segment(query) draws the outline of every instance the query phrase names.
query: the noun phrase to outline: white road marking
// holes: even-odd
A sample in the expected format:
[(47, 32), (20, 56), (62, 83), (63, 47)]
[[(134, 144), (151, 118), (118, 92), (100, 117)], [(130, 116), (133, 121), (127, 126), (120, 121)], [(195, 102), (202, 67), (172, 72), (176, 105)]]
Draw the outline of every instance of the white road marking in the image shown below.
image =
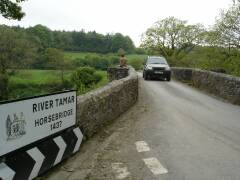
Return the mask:
[(56, 159), (55, 160), (54, 165), (59, 164), (57, 163), (61, 162), (63, 155), (67, 146), (62, 137), (61, 136), (57, 136), (59, 137), (54, 138), (54, 142), (56, 143), (59, 148), (59, 151)]
[(116, 178), (119, 179), (123, 179), (129, 176), (130, 174), (128, 171), (127, 167), (125, 167), (123, 163), (112, 163), (112, 168), (115, 172), (116, 174)]
[(4, 163), (1, 163), (0, 166), (0, 179), (5, 180), (12, 180), (14, 178), (15, 174), (15, 172), (9, 167)]
[(80, 129), (78, 128), (77, 128), (73, 130), (75, 134), (78, 138), (78, 140), (73, 151), (73, 153), (75, 153), (79, 150), (83, 137), (83, 135)]
[(148, 145), (145, 141), (137, 141), (136, 143), (135, 141), (136, 148), (138, 152), (145, 152), (150, 151), (150, 147)]
[(164, 174), (168, 173), (168, 170), (162, 166), (162, 165), (156, 158), (152, 157), (152, 158), (143, 159), (143, 160), (148, 167), (154, 175), (157, 175)]
[(41, 167), (45, 158), (45, 156), (37, 149), (39, 148), (34, 148), (27, 151), (27, 152), (35, 162), (35, 164), (29, 177), (29, 180), (31, 180), (36, 177), (37, 177)]

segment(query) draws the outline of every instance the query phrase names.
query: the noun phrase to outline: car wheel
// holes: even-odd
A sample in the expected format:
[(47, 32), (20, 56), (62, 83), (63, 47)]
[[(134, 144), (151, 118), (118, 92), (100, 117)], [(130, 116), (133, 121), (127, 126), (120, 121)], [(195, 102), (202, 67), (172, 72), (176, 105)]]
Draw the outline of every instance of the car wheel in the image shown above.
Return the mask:
[(148, 76), (145, 72), (144, 76), (144, 80), (148, 80)]
[(171, 81), (171, 76), (167, 76), (166, 80), (167, 78), (167, 81)]

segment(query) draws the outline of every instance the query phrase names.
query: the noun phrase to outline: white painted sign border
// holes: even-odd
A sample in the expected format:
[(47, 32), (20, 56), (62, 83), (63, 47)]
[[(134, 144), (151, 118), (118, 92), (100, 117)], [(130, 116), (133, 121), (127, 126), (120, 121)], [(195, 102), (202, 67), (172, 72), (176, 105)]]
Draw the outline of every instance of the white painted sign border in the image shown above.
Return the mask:
[(77, 98), (76, 91), (65, 91), (57, 93), (50, 94), (28, 98), (11, 101), (8, 101), (0, 103), (0, 157), (42, 139), (46, 138), (66, 129), (75, 125), (76, 123), (76, 114)]

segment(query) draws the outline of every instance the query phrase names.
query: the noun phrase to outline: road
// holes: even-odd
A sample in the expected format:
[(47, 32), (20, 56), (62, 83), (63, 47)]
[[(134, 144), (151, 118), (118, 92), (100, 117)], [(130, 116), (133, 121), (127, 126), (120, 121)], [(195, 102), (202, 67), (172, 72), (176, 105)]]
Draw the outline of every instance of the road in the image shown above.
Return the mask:
[(144, 81), (139, 75), (140, 81), (140, 95), (138, 103), (125, 114), (92, 139), (86, 142), (81, 148), (81, 152), (57, 168), (51, 173), (46, 175), (45, 177), (52, 180), (65, 179), (84, 179), (95, 180), (99, 179), (110, 180), (116, 179), (151, 180), (239, 180), (240, 176), (240, 107), (232, 105), (181, 83), (173, 81), (169, 82), (159, 81)]

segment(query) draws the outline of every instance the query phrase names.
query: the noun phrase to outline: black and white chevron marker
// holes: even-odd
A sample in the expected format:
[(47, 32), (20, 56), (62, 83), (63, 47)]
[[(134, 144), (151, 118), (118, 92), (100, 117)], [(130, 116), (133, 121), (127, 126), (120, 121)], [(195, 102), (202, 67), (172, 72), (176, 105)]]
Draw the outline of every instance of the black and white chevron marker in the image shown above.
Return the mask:
[(60, 135), (56, 137), (50, 138), (44, 141), (29, 149), (21, 150), (13, 154), (7, 155), (4, 162), (0, 163), (0, 180), (30, 180), (45, 172), (62, 161), (78, 151), (80, 147), (82, 140), (83, 136), (79, 128), (70, 128)]

